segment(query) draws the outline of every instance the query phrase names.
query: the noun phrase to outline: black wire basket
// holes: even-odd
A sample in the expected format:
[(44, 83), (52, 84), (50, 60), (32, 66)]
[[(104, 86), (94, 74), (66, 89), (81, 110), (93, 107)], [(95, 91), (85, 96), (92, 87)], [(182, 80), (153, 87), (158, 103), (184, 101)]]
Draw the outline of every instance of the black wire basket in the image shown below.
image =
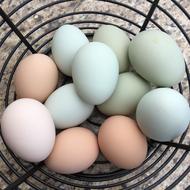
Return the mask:
[[(97, 0), (46, 0), (42, 1), (38, 0), (34, 0), (10, 1), (6, 0), (1, 2), (0, 13), (0, 99), (0, 107), (1, 113), (15, 98), (13, 82), (13, 75), (18, 65), (22, 58), (32, 53), (40, 52), (51, 56), (51, 41), (55, 30), (65, 23), (73, 24), (77, 26), (91, 39), (95, 30), (102, 24), (110, 24), (115, 25), (126, 31), (131, 38), (139, 32), (149, 28), (157, 28), (172, 35), (179, 43), (184, 55), (186, 63), (186, 75), (181, 83), (177, 86), (173, 87), (190, 100), (190, 64), (188, 64), (190, 53), (190, 16), (188, 12), (184, 7), (183, 3), (188, 1), (167, 0), (165, 4), (158, 0)], [(98, 159), (90, 169), (84, 172), (71, 175), (62, 175), (49, 171), (42, 163), (36, 164), (27, 163), (17, 157), (8, 148), (0, 136), (0, 189), (14, 190), (23, 189), (35, 189), (39, 190), (50, 189), (115, 189), (172, 189), (178, 185), (179, 189), (190, 189), (190, 183), (189, 179), (190, 175), (190, 131), (187, 130), (184, 134), (173, 142), (158, 142), (151, 140), (149, 142), (149, 152), (147, 157), (143, 164), (137, 168), (132, 170), (124, 170), (116, 168), (102, 158)], [(89, 126), (93, 125), (95, 132), (104, 118), (100, 115), (94, 114), (85, 124)], [(63, 76), (62, 85), (71, 79)], [(9, 10), (3, 8), (9, 4)]]

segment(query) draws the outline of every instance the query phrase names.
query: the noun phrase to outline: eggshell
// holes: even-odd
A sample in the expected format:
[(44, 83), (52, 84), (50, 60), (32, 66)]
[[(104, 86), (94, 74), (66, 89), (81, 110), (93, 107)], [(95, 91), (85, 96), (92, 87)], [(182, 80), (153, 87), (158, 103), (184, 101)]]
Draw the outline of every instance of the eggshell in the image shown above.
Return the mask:
[(150, 84), (138, 75), (132, 72), (127, 72), (119, 75), (119, 79), (118, 80), (117, 85), (112, 95), (107, 101), (97, 107), (103, 113), (107, 115), (129, 115), (133, 114), (136, 110), (137, 105), (140, 100), (150, 89)]
[(85, 121), (91, 114), (93, 110), (94, 106), (90, 105), (86, 103), (82, 100), (80, 98), (77, 94), (75, 88), (75, 87), (72, 83), (63, 86), (59, 88), (50, 95), (45, 103), (45, 105), (51, 114), (55, 123), (56, 128), (62, 129), (76, 126), (81, 123)]
[(100, 149), (104, 156), (117, 167), (125, 169), (132, 169), (141, 165), (144, 160), (145, 160), (147, 153), (147, 143), (146, 138), (139, 129), (136, 122), (128, 117), (124, 116), (121, 116), (117, 115), (119, 116), (114, 116), (110, 117), (104, 121), (104, 122), (101, 126), (98, 135), (98, 141)]
[(116, 86), (118, 78), (119, 72), (119, 66), (116, 55), (114, 53), (108, 46), (102, 43), (98, 42), (91, 42), (80, 49), (77, 53), (74, 59), (72, 70), (72, 74), (74, 83), (76, 87), (77, 92), (82, 99), (86, 102), (93, 105), (97, 105), (102, 103), (110, 97), (114, 90)]
[(186, 99), (178, 92), (172, 89), (168, 88), (159, 88), (151, 91), (144, 96), (139, 103), (137, 109), (136, 115), (137, 121), (141, 129), (145, 135), (155, 140), (162, 141), (169, 141), (176, 138), (184, 132), (187, 128), (190, 121), (190, 110), (189, 105)]
[(132, 40), (129, 46), (129, 55), (130, 61), (135, 70), (147, 80), (158, 86), (170, 86), (174, 85), (178, 83), (182, 80), (185, 73), (185, 65), (184, 61), (183, 56), (176, 42), (167, 34), (161, 31), (157, 30), (149, 30), (138, 33)]
[(71, 174), (80, 172), (87, 169), (88, 168), (93, 164), (96, 159), (98, 155), (99, 151), (96, 135), (88, 129), (80, 127), (76, 127), (74, 128), (66, 129), (57, 135), (55, 145), (52, 152), (45, 162), (46, 166), (53, 171), (63, 174)]
[(4, 112), (2, 117), (1, 124), (1, 129), (2, 135), (6, 143), (13, 152), (21, 158), (27, 161), (32, 162), (39, 162), (47, 158), (51, 151), (54, 145), (55, 139), (55, 127), (52, 119), (50, 114), (45, 106), (39, 102), (35, 100), (31, 99), (24, 99), (26, 98), (17, 100), (9, 105)]
[(32, 54), (23, 59), (19, 64), (16, 70), (14, 77), (14, 83), (17, 96), (17, 97), (22, 98), (32, 98), (37, 100), (41, 102), (44, 102), (47, 98), (53, 91), (56, 87), (58, 82), (58, 71), (56, 66), (52, 59), (47, 56), (43, 54)]
[(73, 58), (79, 49), (80, 48), (84, 45), (88, 43), (88, 40), (84, 33), (78, 28), (76, 26), (72, 25), (62, 25), (55, 33), (52, 42), (52, 46), (51, 50), (52, 50), (53, 57), (59, 69), (66, 75), (71, 76), (72, 70), (72, 62)]
[(93, 41), (101, 42), (106, 44), (107, 45), (113, 50), (117, 57), (119, 64), (119, 69), (120, 73), (126, 71), (127, 71), (128, 65), (129, 65), (128, 54), (128, 48), (130, 41), (125, 31), (122, 30), (118, 27), (111, 25), (101, 25), (95, 32), (93, 37)]

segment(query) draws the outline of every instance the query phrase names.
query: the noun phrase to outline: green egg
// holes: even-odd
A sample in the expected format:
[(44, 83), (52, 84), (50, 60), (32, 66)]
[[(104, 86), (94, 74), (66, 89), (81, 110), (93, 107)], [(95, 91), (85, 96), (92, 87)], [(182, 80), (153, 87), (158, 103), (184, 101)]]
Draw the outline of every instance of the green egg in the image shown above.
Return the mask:
[(119, 64), (119, 73), (127, 71), (129, 63), (128, 55), (127, 54), (130, 41), (128, 37), (126, 32), (115, 26), (111, 25), (102, 25), (99, 29), (95, 31), (95, 33), (93, 37), (93, 41), (101, 42), (106, 44), (107, 45), (113, 50), (117, 57)]
[(183, 56), (176, 42), (167, 34), (161, 31), (157, 30), (148, 30), (138, 33), (133, 39), (129, 45), (129, 51), (128, 51), (130, 62), (136, 71), (138, 73), (144, 78), (149, 81), (158, 86), (163, 86), (167, 87), (175, 85), (182, 80), (185, 73), (185, 65), (184, 61)]
[(135, 73), (131, 72), (127, 72), (119, 75), (119, 77), (117, 85), (115, 90), (111, 97), (105, 102), (97, 107), (103, 113), (107, 115), (131, 115), (135, 112), (137, 105), (140, 100), (150, 89), (150, 84), (138, 75)]

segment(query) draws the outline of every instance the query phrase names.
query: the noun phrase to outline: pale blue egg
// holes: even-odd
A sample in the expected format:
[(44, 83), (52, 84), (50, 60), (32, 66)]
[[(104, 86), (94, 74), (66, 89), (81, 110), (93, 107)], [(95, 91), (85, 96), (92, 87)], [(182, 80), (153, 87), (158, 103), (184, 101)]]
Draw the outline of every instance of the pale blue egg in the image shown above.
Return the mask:
[(119, 74), (119, 64), (116, 56), (110, 47), (102, 43), (98, 42), (91, 42), (80, 49), (75, 56), (72, 68), (72, 72), (73, 80), (77, 90), (77, 92), (82, 99), (86, 102), (93, 105), (97, 105), (102, 103), (108, 99), (112, 94), (116, 86), (118, 80)]
[(45, 103), (45, 105), (51, 114), (55, 124), (56, 128), (62, 129), (77, 126), (86, 120), (91, 114), (93, 110), (94, 106), (88, 104), (81, 100), (79, 96), (77, 94), (75, 88), (75, 87), (72, 83), (63, 86), (59, 88), (51, 94), (48, 98)]
[(72, 62), (73, 58), (79, 49), (81, 47), (89, 42), (87, 38), (83, 32), (80, 29), (73, 25), (64, 25), (58, 29), (55, 33), (52, 42), (52, 53), (54, 60), (58, 67), (60, 71), (66, 75), (71, 76), (72, 70), (71, 72), (72, 66)]
[(159, 88), (151, 91), (145, 95), (143, 97), (137, 106), (136, 117), (138, 123), (140, 128), (145, 135), (155, 140), (160, 141), (169, 141), (181, 135), (187, 128), (189, 124), (190, 120), (190, 110), (189, 105), (186, 99), (178, 92), (172, 89), (168, 88)]

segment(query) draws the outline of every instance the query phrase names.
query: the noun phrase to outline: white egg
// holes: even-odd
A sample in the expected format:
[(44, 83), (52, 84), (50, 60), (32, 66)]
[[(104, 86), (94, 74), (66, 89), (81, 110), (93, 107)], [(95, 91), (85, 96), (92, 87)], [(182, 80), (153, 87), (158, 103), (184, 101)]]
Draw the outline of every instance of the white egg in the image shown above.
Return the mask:
[(52, 117), (45, 106), (39, 102), (33, 99), (27, 99), (26, 98), (17, 100), (9, 105), (4, 112), (2, 117), (1, 124), (1, 129), (2, 135), (6, 143), (13, 152), (18, 156), (23, 159), (27, 161), (34, 162), (39, 162), (47, 158), (51, 152), (53, 148), (55, 141), (55, 128)]
[(116, 86), (118, 80), (119, 72), (119, 64), (116, 56), (110, 47), (104, 44), (99, 42), (91, 42), (80, 49), (75, 56), (73, 64), (72, 71), (73, 80), (77, 90), (77, 92), (82, 99), (86, 102), (93, 105), (97, 105), (102, 103), (108, 99), (112, 94)]
[(53, 57), (59, 69), (66, 75), (72, 76), (71, 75), (72, 71), (71, 70), (72, 66), (72, 62), (73, 58), (78, 50), (79, 50), (79, 48), (88, 43), (88, 40), (84, 33), (74, 25), (64, 25), (58, 29), (55, 33), (52, 42), (52, 51)]
[(145, 135), (155, 140), (162, 141), (169, 141), (181, 135), (187, 128), (189, 124), (190, 120), (190, 110), (189, 105), (186, 99), (178, 92), (172, 89), (168, 88), (159, 88), (151, 91), (144, 96), (139, 103), (137, 107), (136, 118), (139, 126)]
[(63, 86), (59, 88), (51, 94), (47, 100), (46, 99), (45, 106), (47, 107), (53, 118), (56, 128), (62, 129), (76, 126), (80, 124), (86, 120), (91, 114), (93, 110), (94, 106), (90, 105), (86, 103), (82, 100), (80, 98), (77, 94), (75, 88), (75, 87), (72, 83)]

